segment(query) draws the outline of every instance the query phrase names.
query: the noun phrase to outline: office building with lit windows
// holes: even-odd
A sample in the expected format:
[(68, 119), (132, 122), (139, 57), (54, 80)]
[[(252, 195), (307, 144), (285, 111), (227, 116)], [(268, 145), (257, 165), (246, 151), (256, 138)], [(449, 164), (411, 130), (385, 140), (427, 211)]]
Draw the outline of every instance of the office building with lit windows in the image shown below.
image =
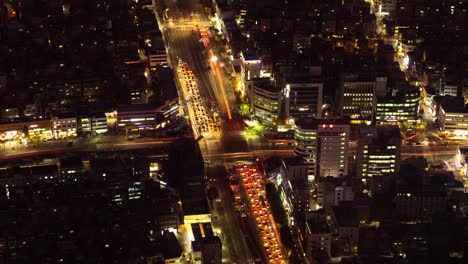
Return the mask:
[(322, 80), (309, 76), (299, 77), (285, 77), (285, 85), (283, 91), (285, 103), (285, 109), (286, 119), (296, 120), (302, 118), (321, 118), (322, 114), (323, 86)]
[(444, 97), (436, 97), (434, 98), (436, 106), (436, 120), (438, 124), (440, 129), (450, 136), (464, 137), (468, 137), (468, 109), (464, 101), (464, 97), (442, 96)]
[(418, 119), (419, 110), (419, 106), (421, 94), (419, 88), (412, 86), (407, 89), (396, 92), (393, 96), (383, 97), (377, 98), (376, 113), (376, 117), (375, 117), (377, 125), (400, 125), (404, 122), (408, 122), (409, 124), (413, 124), (417, 123)]
[(345, 120), (325, 119), (321, 120), (315, 119), (302, 119), (295, 122), (295, 131), (294, 135), (295, 141), (295, 154), (303, 157), (308, 165), (308, 181), (313, 181), (319, 177), (325, 177), (330, 176), (335, 177), (346, 176), (348, 173), (348, 153), (349, 143), (350, 125)]
[(357, 165), (357, 169), (356, 174), (358, 178), (365, 178), (388, 175), (393, 175), (399, 172), (401, 153), (401, 142), (402, 142), (399, 128), (396, 126), (379, 126), (371, 128), (365, 133), (361, 135), (358, 141), (358, 146), (356, 155)]
[(338, 98), (340, 114), (342, 118), (349, 118), (351, 124), (355, 125), (362, 124), (371, 125), (374, 119), (374, 115), (376, 103), (376, 80), (375, 75), (370, 73), (358, 74), (351, 74), (348, 73), (342, 74), (341, 78), (340, 89), (338, 93)]
[(249, 85), (248, 90), (250, 106), (251, 111), (254, 116), (266, 122), (275, 124), (279, 115), (281, 108), (281, 90), (276, 87), (269, 78), (254, 78)]

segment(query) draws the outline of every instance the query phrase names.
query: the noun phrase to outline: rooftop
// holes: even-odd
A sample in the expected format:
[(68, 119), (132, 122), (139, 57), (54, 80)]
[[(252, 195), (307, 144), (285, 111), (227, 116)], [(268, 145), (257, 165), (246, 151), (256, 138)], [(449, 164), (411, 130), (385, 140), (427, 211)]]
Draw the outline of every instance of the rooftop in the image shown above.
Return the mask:
[(445, 112), (460, 113), (467, 113), (468, 111), (468, 110), (464, 102), (464, 97), (460, 96), (438, 96), (434, 97), (434, 99), (444, 110)]
[(305, 160), (300, 156), (293, 156), (291, 157), (287, 157), (283, 159), (283, 162), (286, 167), (292, 166), (305, 165), (306, 165)]
[(370, 127), (365, 130), (367, 130), (363, 137), (367, 137), (371, 140), (373, 144), (380, 145), (385, 145), (390, 144), (391, 139), (392, 140), (398, 139), (400, 140), (401, 139), (401, 135), (400, 130), (398, 126), (378, 126), (374, 127)]
[(272, 92), (279, 92), (280, 90), (277, 86), (276, 87), (270, 79), (271, 78), (253, 78), (252, 81), (255, 87)]
[(341, 80), (345, 82), (373, 82), (376, 80), (376, 76), (374, 72), (368, 71), (361, 71), (359, 72), (347, 72), (342, 74), (341, 76)]
[(162, 243), (163, 247), (163, 254), (165, 259), (171, 259), (180, 257), (182, 253), (182, 249), (174, 233), (172, 232), (167, 232), (165, 233), (164, 234), (164, 239)]
[(159, 107), (157, 105), (153, 104), (134, 104), (130, 105), (130, 104), (128, 105), (121, 105), (117, 106), (117, 112), (129, 112), (148, 111), (157, 111), (155, 110)]
[(333, 206), (332, 208), (333, 214), (336, 220), (337, 224), (341, 227), (358, 227), (359, 223), (357, 212), (355, 207), (351, 206)]
[(174, 78), (172, 71), (169, 67), (158, 67), (157, 70), (158, 79), (159, 79), (157, 84), (160, 88), (162, 91), (162, 99), (165, 101), (169, 101), (177, 98), (178, 97), (178, 93), (175, 85)]
[(248, 50), (244, 50), (241, 52), (241, 56), (245, 59), (243, 60), (248, 61), (260, 60), (260, 58), (255, 50), (247, 49)]
[(285, 76), (285, 83), (301, 84), (312, 83), (322, 83), (322, 80), (316, 76), (314, 76), (309, 73), (290, 73)]

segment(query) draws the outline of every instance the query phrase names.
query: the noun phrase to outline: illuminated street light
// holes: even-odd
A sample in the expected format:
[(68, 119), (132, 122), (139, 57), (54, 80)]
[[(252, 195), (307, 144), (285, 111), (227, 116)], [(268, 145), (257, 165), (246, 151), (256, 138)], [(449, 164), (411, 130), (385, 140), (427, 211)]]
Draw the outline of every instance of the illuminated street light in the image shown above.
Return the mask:
[(210, 60), (212, 61), (210, 62), (217, 62), (218, 59), (217, 56), (213, 55)]

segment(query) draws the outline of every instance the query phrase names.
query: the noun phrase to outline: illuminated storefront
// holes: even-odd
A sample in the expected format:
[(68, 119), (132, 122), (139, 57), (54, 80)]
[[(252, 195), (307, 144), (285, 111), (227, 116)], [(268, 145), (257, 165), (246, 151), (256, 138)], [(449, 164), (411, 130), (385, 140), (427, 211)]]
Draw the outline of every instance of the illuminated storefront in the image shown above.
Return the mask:
[(53, 132), (52, 123), (50, 119), (30, 119), (32, 120), (17, 122), (12, 122), (4, 123), (0, 124), (0, 142), (4, 144), (3, 148), (13, 148), (18, 145), (25, 144), (36, 141), (48, 140), (53, 138)]

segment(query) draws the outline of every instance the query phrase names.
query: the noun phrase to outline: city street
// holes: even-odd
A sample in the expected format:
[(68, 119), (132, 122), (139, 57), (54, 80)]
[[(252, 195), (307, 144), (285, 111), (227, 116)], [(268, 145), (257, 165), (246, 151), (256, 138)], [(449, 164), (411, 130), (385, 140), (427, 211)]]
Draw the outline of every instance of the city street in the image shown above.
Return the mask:
[(213, 226), (221, 230), (221, 238), (227, 242), (227, 246), (229, 249), (231, 257), (231, 263), (252, 263), (252, 257), (249, 250), (242, 232), (239, 232), (241, 229), (239, 221), (239, 215), (235, 213), (234, 202), (230, 193), (229, 185), (226, 180), (227, 174), (223, 166), (211, 166), (207, 163), (207, 175), (211, 186), (217, 188), (219, 195), (218, 199), (214, 202), (215, 213), (213, 221), (212, 219)]

